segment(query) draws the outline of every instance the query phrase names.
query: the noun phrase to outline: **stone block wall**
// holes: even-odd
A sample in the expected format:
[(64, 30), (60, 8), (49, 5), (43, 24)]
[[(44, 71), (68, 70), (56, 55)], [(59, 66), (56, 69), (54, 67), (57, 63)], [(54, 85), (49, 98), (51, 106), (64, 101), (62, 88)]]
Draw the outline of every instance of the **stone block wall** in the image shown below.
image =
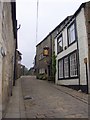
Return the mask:
[[(1, 95), (0, 100), (1, 98), (0, 103), (0, 105), (2, 109), (1, 112), (2, 110), (2, 115), (4, 116), (5, 111), (9, 98), (12, 94), (13, 77), (14, 73), (14, 59), (15, 55), (14, 57), (15, 53), (15, 40), (13, 30), (12, 16), (11, 3), (7, 2), (6, 3), (4, 2), (0, 3), (2, 4), (2, 7), (0, 7), (0, 16), (1, 14), (0, 26), (0, 51), (1, 49), (0, 54), (0, 72), (1, 70), (0, 75), (0, 94), (1, 92), (0, 97)], [(1, 55), (1, 50), (4, 53), (2, 54)]]

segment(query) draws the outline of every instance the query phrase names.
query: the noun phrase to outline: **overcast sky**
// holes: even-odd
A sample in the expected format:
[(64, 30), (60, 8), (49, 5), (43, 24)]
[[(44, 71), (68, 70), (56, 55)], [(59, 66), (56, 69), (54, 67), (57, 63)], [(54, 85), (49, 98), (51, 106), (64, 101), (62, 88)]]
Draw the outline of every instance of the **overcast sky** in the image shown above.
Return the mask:
[(23, 54), (22, 57), (23, 57), (22, 62), (25, 66), (29, 68), (33, 66), (33, 62), (35, 54), (36, 47), (36, 43), (37, 44), (45, 38), (47, 34), (51, 31), (62, 21), (68, 16), (74, 14), (74, 13), (82, 3), (87, 1), (89, 0), (39, 0), (38, 20), (38, 37), (36, 42), (36, 22), (37, 4), (37, 0), (16, 0), (17, 14), (18, 25), (19, 24), (21, 24), (21, 28), (18, 31), (18, 48), (21, 52)]

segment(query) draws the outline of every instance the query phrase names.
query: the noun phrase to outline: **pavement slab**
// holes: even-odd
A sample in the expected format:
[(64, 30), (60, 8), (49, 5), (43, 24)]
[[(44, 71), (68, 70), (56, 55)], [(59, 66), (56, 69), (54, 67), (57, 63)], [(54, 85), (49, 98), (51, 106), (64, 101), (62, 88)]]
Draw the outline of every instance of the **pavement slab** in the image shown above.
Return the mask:
[(16, 80), (16, 86), (13, 87), (13, 94), (10, 98), (7, 108), (6, 113), (4, 117), (5, 118), (26, 118), (25, 114), (25, 110), (23, 98), (22, 94), (21, 83), (21, 79), (17, 79), (19, 80)]

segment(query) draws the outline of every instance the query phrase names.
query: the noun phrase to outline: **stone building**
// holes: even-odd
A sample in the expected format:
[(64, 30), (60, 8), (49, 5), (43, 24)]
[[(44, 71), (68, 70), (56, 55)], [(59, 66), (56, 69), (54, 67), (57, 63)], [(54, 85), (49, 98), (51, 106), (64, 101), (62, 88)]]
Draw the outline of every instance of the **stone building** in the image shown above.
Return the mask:
[[(36, 74), (38, 79), (38, 77), (41, 78), (44, 73), (45, 78), (47, 74), (49, 77), (51, 73), (49, 72), (51, 72), (50, 69), (51, 65), (50, 67), (51, 61), (51, 41), (50, 36), (48, 36), (36, 46)], [(46, 45), (49, 49), (49, 55), (47, 57), (43, 56), (43, 50)]]
[(27, 75), (28, 71), (28, 68), (24, 65), (21, 64), (21, 76), (23, 76)]
[(22, 58), (21, 55), (22, 55), (20, 51), (16, 50), (16, 73), (15, 71), (16, 75), (15, 74), (16, 78), (14, 79), (16, 79), (20, 78), (21, 74), (21, 62)]
[[(36, 66), (35, 64), (36, 74), (37, 78), (45, 79), (45, 78), (49, 80), (53, 80), (54, 82), (55, 78), (54, 80), (53, 67), (53, 57), (55, 49), (55, 43), (54, 39), (55, 37), (59, 32), (62, 28), (68, 21), (71, 17), (72, 16), (69, 16), (61, 23), (53, 30), (38, 44), (37, 43), (36, 50)], [(48, 56), (44, 56), (43, 54), (43, 50), (44, 52), (45, 47), (48, 48), (48, 52), (49, 52)]]
[(36, 68), (32, 67), (28, 70), (27, 75), (33, 75), (31, 76), (37, 75), (35, 73), (35, 69)]
[(82, 3), (81, 5), (68, 22), (68, 23), (65, 24), (65, 26), (63, 26), (60, 32), (56, 35), (55, 40), (55, 52), (57, 57), (56, 58), (56, 70), (57, 68), (56, 77), (56, 84), (58, 84), (68, 86), (78, 90), (80, 89), (85, 92), (90, 93), (90, 2), (85, 2), (87, 3)]
[(14, 77), (15, 58), (15, 51), (17, 47), (17, 29), (16, 12), (16, 3), (14, 2), (0, 2), (0, 117), (1, 119), (3, 115), (4, 116), (5, 111), (9, 98), (12, 94), (12, 89)]

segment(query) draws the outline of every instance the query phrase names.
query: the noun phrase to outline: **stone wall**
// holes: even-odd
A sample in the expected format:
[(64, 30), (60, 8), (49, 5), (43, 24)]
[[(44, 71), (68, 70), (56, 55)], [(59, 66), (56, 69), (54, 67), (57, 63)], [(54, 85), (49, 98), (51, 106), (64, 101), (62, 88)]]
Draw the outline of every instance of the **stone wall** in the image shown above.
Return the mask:
[(2, 108), (2, 112), (4, 116), (5, 111), (9, 98), (12, 94), (12, 85), (13, 81), (14, 69), (14, 63), (15, 47), (15, 42), (13, 30), (12, 15), (11, 7), (11, 3), (7, 2), (8, 3), (2, 2), (1, 5), (2, 3), (2, 7), (0, 7), (0, 13), (1, 17), (0, 24), (0, 49), (2, 52), (2, 54), (0, 53), (0, 71), (1, 71), (0, 74), (1, 72), (0, 77), (0, 94), (1, 92), (0, 96), (1, 100), (0, 101), (1, 102), (0, 105)]
[[(48, 65), (50, 65), (51, 55), (51, 49), (50, 36), (48, 36), (43, 42), (39, 43), (37, 47), (36, 48), (36, 62), (37, 72), (37, 76), (39, 74), (39, 70), (43, 69), (45, 73), (45, 71), (47, 71), (46, 74), (48, 74)], [(45, 46), (49, 47), (49, 56), (45, 57), (44, 55), (43, 57), (43, 50)]]
[(2, 56), (1, 52), (2, 42), (2, 33), (1, 35), (2, 27), (2, 3), (0, 1), (0, 120), (2, 117)]

